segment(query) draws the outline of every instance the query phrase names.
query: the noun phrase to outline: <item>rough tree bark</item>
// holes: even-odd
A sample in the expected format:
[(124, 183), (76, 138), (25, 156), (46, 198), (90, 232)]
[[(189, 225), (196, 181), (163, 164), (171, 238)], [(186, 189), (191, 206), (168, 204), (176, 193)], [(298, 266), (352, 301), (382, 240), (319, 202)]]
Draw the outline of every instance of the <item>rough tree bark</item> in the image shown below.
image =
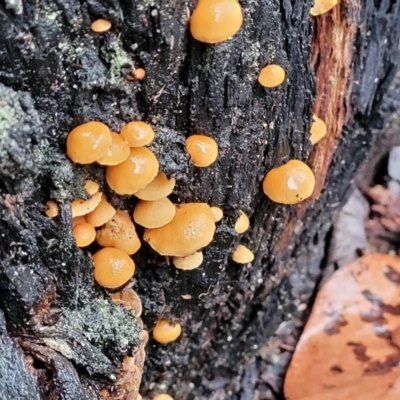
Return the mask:
[[(78, 124), (93, 119), (103, 121), (116, 131), (128, 120), (143, 119), (156, 126), (156, 139), (152, 147), (160, 161), (161, 169), (177, 178), (178, 184), (173, 198), (178, 201), (202, 201), (224, 208), (225, 216), (199, 270), (184, 273), (171, 268), (145, 245), (136, 258), (135, 288), (143, 300), (145, 324), (149, 330), (161, 315), (181, 320), (184, 332), (179, 341), (165, 347), (149, 342), (142, 392), (145, 397), (166, 388), (177, 399), (280, 399), (283, 375), (322, 273), (328, 232), (356, 174), (380, 134), (390, 107), (382, 100), (396, 71), (400, 30), (400, 0), (342, 0), (329, 14), (313, 19), (308, 15), (312, 0), (241, 0), (245, 17), (243, 28), (233, 39), (213, 47), (194, 41), (187, 32), (188, 18), (196, 1), (167, 0), (6, 0), (0, 2), (0, 284), (1, 327), (0, 390), (2, 399), (100, 399), (100, 388), (110, 385), (117, 374), (122, 357), (135, 351), (139, 329), (132, 315), (110, 302), (107, 293), (92, 282), (90, 253), (76, 248), (71, 233), (70, 200), (84, 195), (82, 188), (85, 178), (96, 178), (116, 206), (132, 211), (134, 199), (116, 197), (107, 189), (101, 168), (75, 166), (64, 156), (67, 131)], [(293, 157), (308, 161), (317, 176), (317, 187), (312, 199), (293, 207), (275, 205), (262, 194), (260, 183), (266, 171)], [(184, 151), (185, 136), (201, 131), (217, 139), (221, 154), (214, 167), (202, 170), (192, 168)], [(259, 68), (274, 61), (286, 69), (288, 80), (279, 89), (265, 90), (255, 82)], [(313, 111), (327, 121), (330, 133), (314, 150), (307, 139)], [(252, 264), (241, 268), (230, 261), (230, 253), (238, 242), (248, 244), (257, 256)], [(232, 228), (240, 208), (251, 215), (251, 231), (239, 238)], [(105, 35), (92, 34), (89, 23), (100, 16), (112, 22), (113, 29)], [(63, 209), (59, 218), (51, 221), (43, 213), (47, 199), (56, 199)], [(136, 67), (146, 68), (146, 80), (134, 83), (125, 78)]]

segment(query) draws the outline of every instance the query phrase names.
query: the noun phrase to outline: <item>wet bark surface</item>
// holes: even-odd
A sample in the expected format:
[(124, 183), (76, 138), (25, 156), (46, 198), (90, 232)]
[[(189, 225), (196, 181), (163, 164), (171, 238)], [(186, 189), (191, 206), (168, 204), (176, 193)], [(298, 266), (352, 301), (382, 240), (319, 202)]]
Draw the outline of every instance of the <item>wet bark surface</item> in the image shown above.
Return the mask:
[[(82, 185), (87, 177), (98, 181), (115, 206), (132, 212), (135, 199), (115, 196), (107, 187), (101, 167), (73, 165), (65, 155), (65, 138), (74, 126), (90, 120), (101, 120), (117, 132), (127, 121), (142, 119), (155, 126), (156, 138), (151, 148), (160, 160), (160, 169), (174, 176), (178, 183), (172, 199), (177, 202), (202, 201), (221, 207), (225, 213), (212, 244), (205, 251), (205, 262), (197, 271), (178, 271), (144, 245), (134, 257), (137, 267), (133, 285), (143, 301), (145, 326), (150, 330), (161, 315), (180, 320), (184, 333), (176, 343), (164, 346), (149, 341), (142, 388), (144, 397), (166, 390), (177, 399), (280, 399), (283, 375), (322, 273), (327, 236), (335, 216), (345, 200), (354, 177), (381, 134), (387, 114), (393, 110), (394, 99), (384, 99), (398, 64), (400, 1), (343, 1), (330, 13), (312, 20), (309, 16), (310, 2), (241, 0), (245, 18), (241, 32), (223, 44), (211, 46), (194, 41), (188, 32), (188, 18), (195, 2), (137, 0), (133, 1), (6, 1), (0, 3), (0, 305), (3, 312), (1, 348), (8, 356), (0, 359), (0, 373), (5, 377), (16, 374), (22, 384), (4, 388), (4, 399), (24, 398), (27, 391), (38, 398), (100, 399), (100, 389), (115, 380), (123, 356), (136, 352), (139, 329), (132, 314), (110, 302), (108, 294), (93, 282), (90, 254), (97, 246), (84, 250), (76, 248), (71, 231), (70, 200), (85, 196)], [(266, 171), (292, 158), (307, 159), (317, 175), (317, 190), (311, 200), (292, 207), (274, 204), (263, 195), (260, 184)], [(200, 132), (215, 137), (221, 151), (217, 163), (206, 169), (193, 168), (184, 149), (185, 136)], [(281, 64), (287, 72), (287, 81), (277, 89), (265, 90), (256, 81), (259, 69), (269, 63)], [(329, 135), (314, 150), (308, 140), (313, 110), (328, 123)], [(230, 261), (230, 253), (239, 242), (248, 245), (257, 255), (252, 265), (240, 266)], [(240, 209), (251, 215), (251, 228), (242, 238), (232, 229)], [(94, 34), (90, 29), (91, 22), (102, 16), (114, 25), (105, 35)], [(61, 216), (51, 221), (44, 213), (46, 200), (55, 199), (61, 206)], [(139, 67), (146, 69), (144, 81), (127, 80), (129, 73)]]

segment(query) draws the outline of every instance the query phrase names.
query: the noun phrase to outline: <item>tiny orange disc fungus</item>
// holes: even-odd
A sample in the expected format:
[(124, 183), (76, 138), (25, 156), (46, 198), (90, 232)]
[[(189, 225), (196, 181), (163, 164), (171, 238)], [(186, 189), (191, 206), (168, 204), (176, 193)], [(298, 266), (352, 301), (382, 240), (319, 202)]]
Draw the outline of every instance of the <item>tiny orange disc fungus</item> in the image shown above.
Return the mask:
[(271, 64), (263, 68), (260, 72), (258, 79), (259, 83), (263, 86), (267, 88), (274, 88), (280, 85), (284, 82), (286, 74), (284, 69), (278, 65)]
[(250, 222), (248, 216), (242, 211), (240, 211), (240, 214), (235, 224), (234, 228), (237, 233), (241, 234), (247, 231), (250, 225)]
[(173, 258), (173, 262), (174, 266), (178, 269), (185, 270), (192, 270), (197, 268), (202, 264), (203, 260), (203, 253), (201, 252), (197, 252), (193, 254), (185, 257), (175, 257)]
[(51, 218), (55, 218), (59, 213), (59, 209), (57, 203), (54, 201), (50, 200), (46, 202), (47, 209), (46, 211), (46, 215)]
[(310, 140), (313, 145), (317, 143), (325, 136), (327, 132), (327, 128), (325, 122), (319, 118), (315, 115), (313, 115), (313, 121), (310, 132), (311, 132)]
[(97, 159), (97, 163), (101, 165), (116, 165), (121, 163), (126, 160), (129, 156), (130, 152), (130, 147), (122, 136), (114, 132), (111, 132), (112, 140), (111, 144), (107, 150), (105, 155), (98, 160)]
[(253, 261), (254, 260), (254, 256), (253, 252), (243, 245), (238, 245), (232, 256), (233, 261), (240, 264), (245, 264)]
[(121, 129), (121, 135), (128, 143), (130, 147), (141, 147), (146, 145), (150, 143), (154, 140), (155, 135), (154, 131), (150, 125), (142, 121), (134, 121), (130, 122)]
[(313, 16), (317, 16), (325, 13), (329, 11), (337, 4), (338, 0), (315, 0), (314, 5), (310, 10), (310, 14)]
[(85, 223), (76, 224), (73, 228), (73, 234), (75, 238), (77, 246), (80, 247), (85, 247), (89, 245), (94, 242), (96, 235), (96, 233), (94, 227), (88, 223), (83, 222)]
[(170, 395), (166, 394), (160, 394), (156, 396), (153, 400), (174, 400)]
[(158, 200), (167, 196), (172, 193), (176, 182), (174, 178), (168, 178), (165, 173), (161, 172), (144, 188), (135, 193), (135, 196), (142, 200), (153, 201)]
[(112, 27), (111, 22), (107, 21), (109, 20), (102, 19), (98, 19), (91, 24), (91, 28), (94, 32), (99, 33), (103, 33), (107, 31)]
[(213, 163), (217, 159), (218, 155), (218, 148), (217, 144), (214, 139), (207, 136), (201, 135), (192, 135), (186, 139), (186, 147), (189, 154), (193, 163), (197, 167), (207, 167)]
[(92, 180), (87, 180), (84, 187), (87, 193), (92, 196), (99, 191), (99, 184), (95, 182)]
[(146, 73), (144, 69), (142, 68), (138, 68), (134, 70), (134, 72), (129, 76), (134, 80), (141, 80), (145, 78)]
[(210, 209), (213, 215), (214, 219), (215, 222), (219, 222), (223, 217), (223, 210), (221, 208), (214, 206), (215, 207), (211, 207)]
[(176, 209), (173, 203), (167, 198), (163, 198), (155, 201), (147, 201), (141, 200), (136, 206), (133, 214), (133, 218), (136, 223), (147, 228), (158, 228), (163, 226), (171, 222), (174, 217), (176, 213)]
[(182, 330), (181, 326), (178, 322), (172, 323), (165, 319), (160, 319), (154, 328), (153, 333), (153, 337), (156, 341), (160, 343), (165, 344), (175, 341), (180, 335)]
[(238, 32), (242, 24), (243, 20), (242, 10), (240, 4), (235, 0), (199, 0), (195, 9), (190, 19), (190, 30), (193, 37), (199, 41), (202, 42), (213, 44), (225, 41)]
[(315, 185), (315, 177), (311, 169), (303, 162), (299, 160), (290, 160), (285, 164), (269, 171), (266, 175), (263, 182), (263, 191), (273, 202), (284, 204), (296, 204), (310, 197), (314, 191)]

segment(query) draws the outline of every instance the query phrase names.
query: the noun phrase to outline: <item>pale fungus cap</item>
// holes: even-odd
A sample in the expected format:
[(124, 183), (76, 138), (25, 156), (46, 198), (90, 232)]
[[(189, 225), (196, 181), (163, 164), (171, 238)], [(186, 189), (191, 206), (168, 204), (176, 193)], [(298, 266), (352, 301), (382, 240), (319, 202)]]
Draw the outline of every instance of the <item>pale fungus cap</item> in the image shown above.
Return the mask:
[(135, 193), (135, 196), (142, 200), (153, 201), (166, 197), (171, 194), (175, 186), (176, 182), (174, 178), (168, 178), (165, 173), (161, 172), (144, 188)]
[(104, 248), (93, 254), (94, 268), (94, 277), (98, 284), (106, 288), (111, 289), (117, 288), (123, 285), (130, 280), (134, 273), (135, 269), (135, 265), (132, 259), (124, 251), (114, 248)]
[(46, 215), (51, 218), (55, 218), (59, 213), (59, 209), (57, 203), (54, 201), (50, 200), (46, 202), (47, 209), (46, 211)]
[(134, 310), (136, 318), (140, 317), (142, 313), (142, 304), (140, 299), (136, 292), (130, 288), (129, 289), (125, 289), (116, 293), (111, 293), (110, 295), (112, 299), (115, 304), (122, 305), (128, 310)]
[(105, 247), (113, 247), (124, 251), (130, 255), (135, 254), (141, 246), (141, 243), (137, 235), (135, 227), (128, 214), (118, 210), (115, 214), (101, 229), (97, 231), (96, 240), (99, 245)]
[(129, 158), (118, 165), (106, 167), (106, 180), (111, 189), (120, 195), (131, 195), (144, 188), (154, 179), (158, 172), (159, 164), (157, 159), (153, 153), (149, 149), (142, 147), (131, 148)]
[(111, 144), (107, 150), (104, 156), (97, 160), (98, 164), (107, 166), (120, 164), (128, 158), (130, 154), (130, 147), (122, 136), (114, 132), (111, 132), (112, 140)]
[(165, 344), (175, 341), (180, 335), (182, 330), (181, 325), (177, 322), (173, 323), (165, 319), (160, 319), (154, 328), (153, 333), (153, 337), (156, 341), (160, 343)]
[(202, 264), (203, 260), (203, 253), (200, 251), (185, 257), (175, 257), (173, 258), (173, 262), (174, 266), (178, 269), (185, 270), (192, 270), (197, 268)]
[(310, 140), (313, 145), (317, 143), (325, 136), (327, 132), (327, 128), (325, 122), (321, 119), (315, 115), (313, 115), (313, 121), (310, 132), (311, 132)]
[(81, 164), (90, 164), (98, 160), (105, 155), (111, 143), (112, 139), (110, 129), (103, 123), (95, 121), (92, 121), (78, 126), (70, 132), (67, 138), (67, 155), (73, 162)]
[(172, 221), (168, 224), (160, 228), (152, 229), (145, 228), (143, 239), (148, 242), (153, 249), (161, 255), (183, 257), (193, 254), (197, 251), (206, 246), (212, 241), (215, 230), (215, 224), (212, 213), (209, 206), (203, 203), (188, 203), (176, 206), (176, 214)]
[(76, 217), (85, 215), (92, 211), (98, 206), (100, 202), (102, 197), (102, 193), (100, 192), (96, 192), (90, 199), (86, 200), (82, 199), (78, 199), (74, 200), (71, 204), (71, 210), (73, 219), (74, 218)]
[(92, 180), (87, 180), (84, 187), (87, 193), (92, 196), (93, 195), (99, 191), (99, 184), (95, 182)]
[(314, 5), (310, 10), (310, 14), (313, 16), (317, 16), (325, 13), (331, 10), (338, 2), (337, 0), (315, 0)]
[(190, 156), (191, 160), (196, 167), (208, 167), (217, 160), (218, 154), (218, 146), (214, 139), (210, 137), (202, 135), (190, 135), (186, 140), (186, 149)]
[(82, 223), (86, 223), (87, 222), (86, 220), (86, 216), (79, 216), (72, 219), (72, 225), (73, 227), (77, 225)]
[(159, 394), (152, 400), (174, 400), (170, 395), (166, 394)]
[(312, 196), (315, 186), (315, 177), (310, 167), (300, 160), (291, 160), (281, 166), (270, 170), (266, 175), (263, 182), (263, 191), (273, 202), (284, 204), (296, 204)]
[(254, 260), (254, 256), (253, 252), (243, 245), (238, 245), (232, 256), (233, 261), (240, 264), (245, 264), (253, 261)]
[(272, 64), (263, 68), (260, 72), (258, 79), (259, 83), (264, 87), (269, 88), (274, 88), (280, 85), (284, 82), (286, 75), (285, 70), (279, 65)]
[(190, 30), (193, 37), (198, 41), (206, 43), (213, 44), (225, 41), (237, 33), (241, 26), (243, 21), (243, 16), (240, 4), (235, 0), (203, 0), (199, 1), (190, 18)]
[(146, 75), (146, 71), (142, 68), (136, 68), (132, 74), (131, 73), (131, 77), (135, 80), (140, 80), (144, 79)]
[(115, 215), (116, 211), (114, 207), (109, 203), (104, 195), (103, 195), (99, 204), (93, 211), (87, 214), (86, 219), (88, 223), (95, 227), (99, 227), (107, 222)]
[(234, 228), (237, 233), (241, 234), (247, 231), (250, 225), (250, 222), (248, 217), (244, 212), (240, 210), (240, 215), (237, 220), (235, 224)]
[(214, 206), (215, 207), (210, 207), (211, 213), (212, 211), (213, 217), (215, 222), (219, 222), (223, 217), (223, 212), (221, 208)]
[(110, 29), (112, 25), (110, 24), (112, 23), (107, 20), (103, 19), (98, 19), (91, 24), (91, 28), (94, 32), (98, 33), (102, 33), (106, 32)]
[(134, 221), (138, 224), (147, 228), (158, 228), (168, 224), (174, 217), (176, 213), (176, 209), (173, 203), (167, 198), (163, 198), (155, 201), (147, 201), (141, 200), (136, 206), (134, 210), (133, 217)]
[(121, 129), (121, 136), (126, 140), (130, 147), (141, 147), (150, 144), (154, 139), (155, 135), (154, 131), (150, 125), (142, 121), (134, 121), (130, 122)]
[(96, 234), (95, 230), (93, 226), (85, 222), (77, 224), (73, 227), (73, 234), (75, 238), (76, 243), (78, 247), (85, 247), (89, 245), (94, 242), (96, 235)]

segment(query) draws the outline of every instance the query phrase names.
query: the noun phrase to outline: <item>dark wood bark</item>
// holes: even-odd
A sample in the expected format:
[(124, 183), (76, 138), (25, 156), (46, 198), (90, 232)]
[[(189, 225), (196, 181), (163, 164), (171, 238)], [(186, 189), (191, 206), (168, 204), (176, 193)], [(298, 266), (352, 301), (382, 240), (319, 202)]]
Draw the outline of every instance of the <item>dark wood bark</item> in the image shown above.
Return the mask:
[[(94, 119), (103, 121), (116, 131), (128, 120), (143, 119), (156, 126), (156, 140), (151, 147), (159, 159), (161, 169), (177, 178), (176, 201), (202, 201), (224, 208), (225, 216), (212, 243), (205, 251), (205, 264), (193, 272), (178, 272), (145, 246), (134, 258), (138, 267), (134, 285), (144, 304), (144, 321), (149, 330), (160, 315), (180, 319), (184, 332), (180, 340), (165, 347), (149, 342), (142, 394), (148, 396), (164, 387), (177, 399), (281, 399), (284, 372), (319, 281), (330, 227), (357, 173), (381, 133), (392, 102), (383, 100), (397, 68), (400, 30), (400, 0), (344, 0), (328, 14), (313, 20), (308, 14), (312, 1), (241, 1), (245, 17), (243, 28), (233, 39), (212, 47), (193, 40), (187, 30), (188, 18), (195, 1), (95, 0), (80, 1), (68, 0), (6, 0), (0, 3), (0, 247), (0, 305), (3, 313), (1, 348), (17, 360), (15, 368), (0, 359), (2, 380), (13, 372), (24, 384), (2, 391), (3, 399), (25, 398), (27, 390), (38, 398), (99, 399), (99, 390), (115, 379), (122, 357), (135, 351), (139, 329), (132, 315), (111, 303), (106, 292), (93, 283), (89, 251), (77, 249), (71, 234), (69, 201), (83, 195), (83, 181), (89, 177), (98, 180), (116, 206), (132, 211), (135, 200), (115, 196), (105, 186), (103, 169), (95, 166), (85, 167), (73, 165), (65, 155), (65, 141), (68, 131), (79, 123)], [(265, 172), (291, 158), (307, 159), (317, 175), (317, 189), (312, 199), (293, 207), (274, 204), (263, 195), (260, 184)], [(202, 171), (191, 166), (184, 149), (184, 138), (200, 131), (216, 138), (221, 149), (217, 164)], [(279, 89), (265, 90), (255, 81), (260, 67), (273, 62), (284, 66), (288, 79)], [(313, 110), (327, 121), (330, 134), (313, 150), (308, 139)], [(251, 265), (240, 267), (229, 260), (233, 248), (238, 242), (248, 244), (257, 256)], [(251, 215), (251, 230), (241, 238), (231, 229), (240, 209)], [(45, 201), (51, 198), (61, 203), (61, 217), (51, 221), (43, 214)], [(114, 27), (105, 35), (91, 33), (90, 22), (99, 17), (109, 19)], [(146, 79), (137, 83), (125, 78), (136, 67), (146, 68)], [(22, 350), (28, 367), (22, 365)]]

